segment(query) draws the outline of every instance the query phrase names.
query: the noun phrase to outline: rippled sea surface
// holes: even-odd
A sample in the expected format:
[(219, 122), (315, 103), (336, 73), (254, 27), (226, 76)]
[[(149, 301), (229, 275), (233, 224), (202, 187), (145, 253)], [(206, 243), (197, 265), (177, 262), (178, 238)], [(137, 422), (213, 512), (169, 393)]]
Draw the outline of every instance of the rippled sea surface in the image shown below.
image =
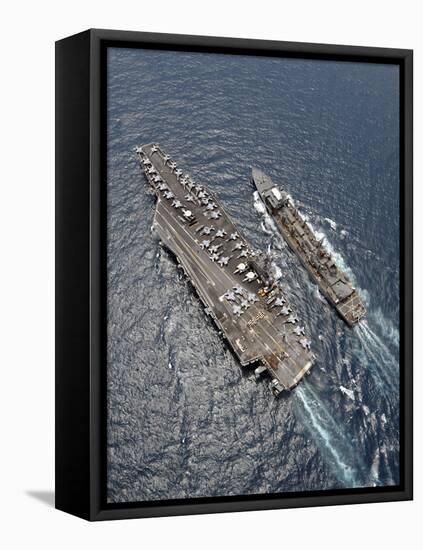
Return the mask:
[[(111, 48), (108, 61), (108, 502), (123, 502), (393, 485), (399, 483), (399, 73), (395, 66)], [(252, 370), (242, 369), (231, 351), (222, 340), (172, 256), (160, 246), (151, 229), (155, 202), (133, 152), (134, 145), (156, 142), (186, 171), (217, 194), (239, 227), (255, 248), (272, 252), (291, 300), (312, 341), (317, 360), (310, 376), (292, 392), (275, 400), (266, 378), (256, 382)], [(252, 165), (261, 168), (288, 191), (315, 229), (323, 234), (362, 293), (369, 311), (366, 321), (351, 330), (326, 303), (254, 199), (250, 176)]]

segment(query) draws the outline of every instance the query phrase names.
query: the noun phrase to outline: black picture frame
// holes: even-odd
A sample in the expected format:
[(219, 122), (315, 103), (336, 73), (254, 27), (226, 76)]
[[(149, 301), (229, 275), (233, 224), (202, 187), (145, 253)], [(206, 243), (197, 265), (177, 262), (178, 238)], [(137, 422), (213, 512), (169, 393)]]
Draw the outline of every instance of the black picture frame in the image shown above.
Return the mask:
[[(98, 520), (300, 507), (408, 500), (412, 499), (412, 443), (413, 424), (412, 363), (413, 355), (412, 225), (412, 184), (413, 138), (412, 122), (413, 54), (411, 50), (177, 35), (92, 29), (56, 42), (56, 372), (56, 508), (89, 520)], [(400, 381), (401, 401), (400, 421), (401, 481), (400, 486), (305, 493), (272, 494), (243, 497), (210, 498), (108, 505), (105, 498), (106, 414), (105, 408), (106, 336), (105, 290), (106, 286), (106, 209), (105, 196), (106, 150), (105, 146), (106, 72), (105, 53), (109, 46), (224, 53), (399, 64), (400, 72), (400, 149), (401, 191), (400, 195), (401, 235), (400, 279), (401, 283), (400, 347), (401, 369)]]

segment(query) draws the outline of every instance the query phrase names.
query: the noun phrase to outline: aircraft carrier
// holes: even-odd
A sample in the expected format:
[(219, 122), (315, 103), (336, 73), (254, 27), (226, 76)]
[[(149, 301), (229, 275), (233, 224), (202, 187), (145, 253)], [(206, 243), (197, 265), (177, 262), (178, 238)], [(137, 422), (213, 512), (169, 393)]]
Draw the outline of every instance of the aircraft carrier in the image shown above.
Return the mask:
[(275, 395), (295, 387), (312, 367), (314, 356), (310, 350), (310, 342), (295, 313), (289, 305), (281, 285), (271, 277), (268, 257), (264, 254), (254, 251), (233, 223), (216, 196), (181, 170), (177, 165), (158, 145), (150, 144), (135, 148), (146, 177), (157, 197), (153, 226), (163, 243), (176, 257), (204, 305), (206, 312), (212, 319), (237, 356), (242, 366), (254, 364), (257, 379), (265, 371), (270, 375), (270, 385)]
[(296, 208), (290, 196), (285, 190), (274, 184), (271, 178), (258, 169), (252, 168), (252, 179), (262, 200), (268, 211), (274, 218), (279, 230), (291, 249), (295, 252), (302, 263), (318, 286), (321, 292), (334, 307), (340, 316), (351, 326), (359, 322), (366, 314), (366, 310), (357, 291), (353, 286), (347, 275), (339, 268), (331, 255), (324, 246), (324, 239), (318, 239), (310, 226)]

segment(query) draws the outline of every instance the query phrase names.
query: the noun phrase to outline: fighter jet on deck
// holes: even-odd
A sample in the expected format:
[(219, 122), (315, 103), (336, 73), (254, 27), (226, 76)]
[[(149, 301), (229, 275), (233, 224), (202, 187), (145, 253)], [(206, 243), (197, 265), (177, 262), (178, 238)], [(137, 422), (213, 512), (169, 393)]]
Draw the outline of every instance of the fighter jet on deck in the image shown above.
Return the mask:
[(229, 257), (223, 256), (218, 260), (219, 265), (223, 266), (222, 267), (227, 265), (229, 261)]
[(304, 335), (304, 329), (305, 331), (304, 327), (300, 327), (298, 324), (298, 327), (297, 325), (293, 331), (293, 332), (299, 336), (302, 335)]

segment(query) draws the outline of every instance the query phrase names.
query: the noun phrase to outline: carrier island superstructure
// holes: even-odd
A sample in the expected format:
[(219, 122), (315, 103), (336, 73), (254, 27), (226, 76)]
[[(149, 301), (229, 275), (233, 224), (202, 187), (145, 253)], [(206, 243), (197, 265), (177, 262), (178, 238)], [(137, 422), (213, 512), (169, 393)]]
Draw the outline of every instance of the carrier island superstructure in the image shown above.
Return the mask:
[(266, 372), (270, 375), (270, 385), (275, 394), (294, 388), (311, 369), (314, 357), (310, 349), (310, 341), (297, 316), (288, 303), (284, 290), (278, 282), (272, 279), (266, 255), (253, 250), (232, 221), (215, 195), (183, 172), (171, 158), (158, 145), (150, 144), (135, 149), (148, 181), (157, 197), (153, 226), (163, 245), (174, 254), (204, 305), (205, 309), (233, 350), (242, 366), (255, 365), (256, 376)]
[(310, 226), (296, 208), (290, 196), (285, 190), (274, 184), (271, 178), (258, 169), (252, 168), (252, 178), (257, 190), (269, 213), (273, 217), (280, 232), (289, 246), (296, 254), (317, 285), (322, 293), (335, 308), (339, 315), (351, 326), (359, 322), (366, 314), (366, 310), (357, 291), (346, 274), (339, 267), (324, 245), (324, 239), (318, 239)]

